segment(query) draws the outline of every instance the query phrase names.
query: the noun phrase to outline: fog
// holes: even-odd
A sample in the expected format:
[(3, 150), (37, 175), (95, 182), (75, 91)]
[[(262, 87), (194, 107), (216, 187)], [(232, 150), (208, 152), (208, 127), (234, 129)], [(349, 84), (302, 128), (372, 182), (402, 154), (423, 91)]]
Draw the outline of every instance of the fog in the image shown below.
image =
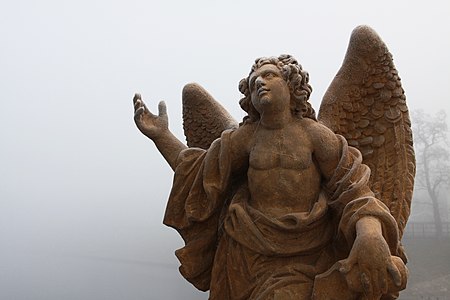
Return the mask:
[(247, 75), (255, 58), (289, 53), (295, 56), (309, 73), (314, 91), (310, 100), (317, 110), (326, 89), (342, 62), (352, 29), (361, 24), (369, 24), (380, 34), (392, 52), (403, 83), (410, 109), (423, 109), (430, 112), (445, 109), (450, 117), (450, 57), (450, 4), (446, 1), (379, 1), (366, 3), (359, 1), (125, 1), (21, 1), (0, 2), (0, 299), (32, 300), (69, 299), (207, 299), (207, 294), (198, 292), (179, 275), (174, 250), (184, 245), (176, 232), (161, 223), (172, 180), (172, 172), (151, 142), (138, 132), (133, 121), (132, 96), (139, 91), (151, 110), (156, 111), (158, 101), (163, 100), (167, 103), (171, 130), (183, 141), (181, 118), (181, 89), (187, 82), (199, 82), (239, 120), (244, 116), (238, 105), (240, 94), (237, 88), (239, 80)]

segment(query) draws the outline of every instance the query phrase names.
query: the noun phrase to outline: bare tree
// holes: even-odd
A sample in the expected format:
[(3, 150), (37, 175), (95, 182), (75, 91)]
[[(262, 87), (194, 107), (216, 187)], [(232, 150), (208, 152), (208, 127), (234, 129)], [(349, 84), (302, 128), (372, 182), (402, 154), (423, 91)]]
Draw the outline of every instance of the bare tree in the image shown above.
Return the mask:
[(437, 112), (433, 117), (423, 111), (419, 110), (412, 113), (412, 122), (417, 163), (416, 184), (416, 189), (420, 189), (425, 190), (430, 199), (431, 203), (436, 230), (436, 235), (442, 238), (442, 221), (439, 200), (440, 191), (444, 188), (450, 186), (450, 152), (448, 149), (448, 129), (446, 121), (446, 113), (442, 111)]

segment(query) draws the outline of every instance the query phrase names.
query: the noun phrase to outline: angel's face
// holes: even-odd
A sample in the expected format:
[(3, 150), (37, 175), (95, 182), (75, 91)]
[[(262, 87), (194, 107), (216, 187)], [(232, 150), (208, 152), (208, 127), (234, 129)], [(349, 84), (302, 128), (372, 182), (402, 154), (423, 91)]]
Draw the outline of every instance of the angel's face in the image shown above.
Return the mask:
[(249, 86), (252, 104), (261, 115), (268, 107), (271, 110), (279, 111), (287, 109), (290, 109), (290, 92), (288, 84), (284, 79), (281, 72), (278, 67), (272, 64), (265, 64), (252, 73), (249, 78)]

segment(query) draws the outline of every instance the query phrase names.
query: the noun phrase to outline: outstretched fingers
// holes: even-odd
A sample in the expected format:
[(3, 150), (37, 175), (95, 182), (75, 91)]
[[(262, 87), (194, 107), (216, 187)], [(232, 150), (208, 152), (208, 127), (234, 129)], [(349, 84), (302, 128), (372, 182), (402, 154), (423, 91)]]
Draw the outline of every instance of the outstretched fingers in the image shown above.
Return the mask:
[(141, 95), (139, 93), (135, 93), (135, 94), (133, 98), (133, 101), (135, 104), (137, 100), (141, 100)]
[(142, 99), (140, 94), (136, 93), (133, 98), (134, 107), (135, 113), (135, 118), (136, 118), (140, 117), (143, 113), (147, 113), (152, 116), (154, 116), (148, 109)]
[(141, 95), (137, 93), (136, 93), (133, 98), (134, 109), (135, 113), (135, 117), (141, 114), (144, 110), (144, 104), (141, 98)]
[(133, 98), (133, 101), (135, 113), (142, 107), (143, 107), (143, 102), (140, 94), (136, 93)]
[(158, 113), (159, 117), (167, 118), (167, 107), (164, 101), (160, 101), (158, 105)]

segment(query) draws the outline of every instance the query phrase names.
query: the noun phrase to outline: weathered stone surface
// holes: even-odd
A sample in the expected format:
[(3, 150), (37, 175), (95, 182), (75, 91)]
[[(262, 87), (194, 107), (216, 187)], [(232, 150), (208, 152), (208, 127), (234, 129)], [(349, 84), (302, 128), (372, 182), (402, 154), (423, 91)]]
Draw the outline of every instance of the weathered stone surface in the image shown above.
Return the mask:
[(158, 149), (174, 171), (174, 180), (164, 219), (165, 224), (176, 229), (184, 239), (186, 245), (175, 252), (181, 263), (180, 273), (199, 290), (210, 290), (210, 299), (364, 299), (394, 299), (405, 286), (407, 279), (406, 259), (399, 241), (408, 217), (415, 167), (408, 113), (399, 100), (403, 93), (390, 53), (374, 31), (365, 26), (355, 29), (341, 70), (332, 83), (321, 106), (319, 123), (308, 100), (312, 90), (309, 84), (309, 75), (291, 55), (257, 59), (248, 77), (241, 80), (239, 88), (243, 95), (240, 104), (247, 115), (239, 126), (203, 88), (196, 84), (186, 86), (183, 93), (184, 127), (189, 149), (169, 131), (165, 103), (160, 103), (158, 116), (150, 113), (138, 93), (134, 99), (136, 124), (142, 133), (154, 141)]

